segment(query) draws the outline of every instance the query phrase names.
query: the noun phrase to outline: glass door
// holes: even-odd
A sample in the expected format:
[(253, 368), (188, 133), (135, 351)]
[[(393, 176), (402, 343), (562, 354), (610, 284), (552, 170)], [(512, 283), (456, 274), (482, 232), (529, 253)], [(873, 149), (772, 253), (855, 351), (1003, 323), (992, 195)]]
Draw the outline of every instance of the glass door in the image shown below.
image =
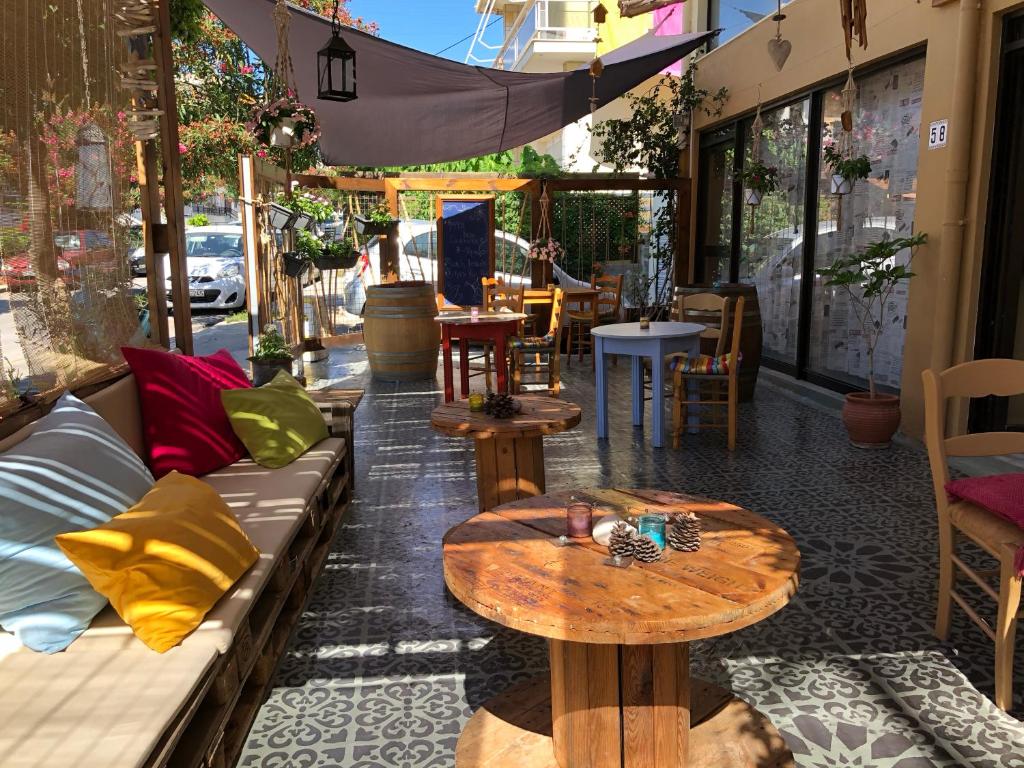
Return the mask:
[[(989, 217), (983, 266), (975, 358), (1003, 357), (1024, 360), (1024, 252), (1021, 248), (1024, 235), (1024, 131), (1020, 116), (1024, 111), (1024, 13), (1005, 19), (993, 159), (992, 185), (989, 196), (992, 206)], [(971, 431), (1024, 430), (1024, 395), (1010, 398), (987, 398), (973, 402), (971, 417)]]
[(733, 177), (736, 155), (736, 133), (734, 125), (701, 136), (699, 163), (700, 185), (698, 201), (698, 250), (695, 271), (696, 282), (709, 285), (729, 281), (732, 245), (734, 238), (734, 206), (736, 198)]

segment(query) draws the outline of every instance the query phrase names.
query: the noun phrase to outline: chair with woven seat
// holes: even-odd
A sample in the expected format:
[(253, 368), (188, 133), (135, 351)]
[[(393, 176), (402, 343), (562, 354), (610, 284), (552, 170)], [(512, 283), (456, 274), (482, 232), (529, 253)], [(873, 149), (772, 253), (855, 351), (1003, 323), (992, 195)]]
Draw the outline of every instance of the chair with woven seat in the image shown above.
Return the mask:
[(568, 356), (570, 361), (574, 346), (581, 362), (585, 351), (591, 355), (592, 369), (594, 368), (593, 341), (590, 331), (597, 326), (619, 322), (624, 275), (592, 275), (591, 288), (599, 291), (596, 298), (581, 301), (577, 309), (570, 308), (567, 313), (568, 333)]
[[(506, 310), (516, 313), (522, 313), (524, 302), (524, 287), (520, 285), (515, 287), (505, 285), (501, 278), (484, 278), (482, 280), (484, 307), (485, 312)], [(491, 358), (494, 345), (490, 342), (483, 342), (483, 352), (485, 383), (486, 389), (491, 392), (492, 386), (492, 369)], [(508, 365), (508, 360), (495, 361), (495, 365)], [(521, 335), (523, 324), (520, 322), (519, 332)]]
[[(725, 345), (728, 339), (730, 298), (710, 293), (677, 296), (672, 316), (674, 320), (681, 322), (698, 322), (706, 327), (700, 334), (702, 352), (713, 346), (713, 356), (720, 357), (725, 353)], [(650, 389), (650, 359), (643, 359), (645, 389)], [(718, 327), (707, 325), (709, 312), (719, 313)], [(670, 365), (673, 359), (671, 355), (666, 357), (665, 364)], [(703, 313), (697, 320), (691, 315), (698, 312)]]
[[(672, 430), (673, 448), (679, 448), (681, 433), (689, 429), (727, 428), (728, 450), (735, 450), (737, 411), (739, 392), (738, 374), (741, 361), (740, 345), (745, 298), (738, 297), (733, 313), (730, 351), (722, 355), (729, 325), (728, 298), (723, 306), (722, 329), (710, 329), (721, 333), (715, 355), (700, 354), (695, 359), (684, 353), (675, 353), (665, 358), (672, 372), (673, 400), (673, 417)], [(695, 423), (688, 423), (689, 409), (697, 409), (698, 419)], [(691, 399), (691, 383), (696, 385), (696, 399)], [(724, 421), (720, 419), (723, 408), (726, 412)], [(710, 417), (709, 421), (702, 419), (706, 412)], [(726, 397), (721, 396), (724, 384)]]
[[(1012, 706), (1013, 662), (1017, 624), (1020, 617), (1021, 581), (1015, 561), (1024, 544), (1024, 530), (994, 512), (966, 501), (951, 501), (945, 489), (950, 480), (948, 458), (995, 456), (1024, 453), (1024, 434), (1017, 432), (993, 432), (946, 436), (946, 405), (949, 398), (1007, 397), (1024, 393), (1024, 360), (988, 359), (959, 364), (939, 373), (929, 370), (923, 372), (925, 404), (925, 437), (931, 468), (939, 526), (939, 582), (935, 634), (944, 641), (949, 635), (952, 603), (958, 604), (995, 644), (995, 705), (1006, 711)], [(994, 628), (970, 606), (956, 588), (957, 572), (962, 572), (998, 604)], [(962, 534), (998, 561), (998, 568), (987, 571), (972, 569), (957, 553), (957, 534)]]
[[(552, 299), (550, 323), (546, 334), (542, 337), (534, 336), (514, 337), (510, 339), (510, 354), (512, 370), (512, 392), (516, 394), (521, 392), (523, 383), (540, 383), (539, 381), (523, 382), (523, 374), (528, 371), (534, 373), (544, 373), (546, 368), (548, 391), (550, 396), (557, 397), (560, 391), (560, 347), (564, 302), (563, 292), (556, 288)], [(536, 361), (529, 364), (528, 357), (533, 357)], [(539, 362), (542, 356), (546, 356), (546, 362)]]

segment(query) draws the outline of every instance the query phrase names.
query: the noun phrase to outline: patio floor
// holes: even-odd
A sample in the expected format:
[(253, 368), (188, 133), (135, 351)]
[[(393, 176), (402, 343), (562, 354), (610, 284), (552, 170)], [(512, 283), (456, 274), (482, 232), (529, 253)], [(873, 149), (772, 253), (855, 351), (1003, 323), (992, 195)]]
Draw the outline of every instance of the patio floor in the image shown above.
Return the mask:
[[(595, 439), (592, 375), (588, 364), (565, 371), (564, 398), (584, 405), (584, 421), (575, 430), (545, 439), (548, 490), (595, 485), (653, 487), (710, 496), (743, 505), (780, 523), (794, 536), (802, 552), (801, 586), (795, 599), (774, 617), (734, 634), (695, 644), (691, 654), (694, 672), (735, 690), (773, 720), (802, 766), (1024, 766), (1024, 726), (991, 705), (993, 646), (957, 609), (950, 645), (933, 637), (936, 540), (930, 476), (923, 448), (904, 444), (876, 453), (850, 448), (835, 414), (807, 404), (762, 379), (755, 402), (741, 406), (738, 449), (730, 455), (722, 433), (687, 436), (682, 450), (652, 449), (648, 436), (629, 425), (629, 365), (611, 369), (611, 437), (602, 444)], [(437, 383), (383, 384), (370, 381), (362, 349), (333, 352), (331, 376), (368, 391), (357, 415), (357, 497), (250, 736), (240, 766), (451, 767), (456, 740), (469, 715), (491, 696), (546, 669), (545, 642), (480, 619), (447, 594), (442, 577), (440, 539), (446, 530), (476, 512), (472, 442), (438, 435), (429, 428), (429, 413), (441, 398)], [(1024, 710), (1024, 653), (1018, 653), (1015, 710)]]

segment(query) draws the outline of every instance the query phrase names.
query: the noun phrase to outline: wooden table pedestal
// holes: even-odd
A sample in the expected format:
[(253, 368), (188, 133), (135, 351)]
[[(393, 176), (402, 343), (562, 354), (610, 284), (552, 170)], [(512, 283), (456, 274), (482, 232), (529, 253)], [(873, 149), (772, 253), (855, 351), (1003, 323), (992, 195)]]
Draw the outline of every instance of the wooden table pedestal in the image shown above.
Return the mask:
[(725, 689), (704, 680), (689, 678), (688, 643), (641, 646), (598, 645), (550, 640), (551, 672), (516, 686), (486, 702), (471, 718), (457, 744), (455, 768), (755, 768), (792, 768), (793, 756), (769, 719)]
[(508, 438), (497, 436), (489, 439), (476, 439), (475, 444), (475, 453), (479, 507), (481, 511), (512, 501), (546, 493), (543, 445), (543, 440), (540, 436)]

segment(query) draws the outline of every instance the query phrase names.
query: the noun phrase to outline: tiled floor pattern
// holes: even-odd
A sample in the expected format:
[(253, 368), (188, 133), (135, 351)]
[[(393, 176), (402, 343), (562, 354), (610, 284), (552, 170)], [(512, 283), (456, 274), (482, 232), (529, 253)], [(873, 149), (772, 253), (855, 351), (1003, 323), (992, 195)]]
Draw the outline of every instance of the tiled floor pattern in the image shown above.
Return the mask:
[[(848, 446), (836, 415), (804, 405), (762, 381), (755, 402), (742, 406), (739, 445), (731, 455), (717, 432), (687, 437), (681, 451), (653, 449), (646, 434), (629, 424), (628, 365), (612, 369), (611, 440), (599, 444), (595, 437), (590, 367), (568, 370), (564, 397), (584, 405), (584, 422), (573, 431), (546, 439), (548, 489), (615, 484), (685, 491), (736, 502), (780, 522), (795, 537), (803, 554), (801, 585), (794, 602), (767, 621), (729, 636), (697, 644), (692, 654), (695, 672), (734, 689), (774, 721), (802, 766), (871, 766), (894, 768), (937, 766), (1024, 766), (1024, 726), (991, 705), (992, 644), (958, 612), (950, 644), (940, 644), (931, 633), (935, 563), (934, 512), (926, 457), (918, 447), (897, 444), (891, 451), (863, 452)], [(448, 595), (443, 582), (439, 542), (446, 529), (474, 514), (476, 501), (472, 444), (432, 432), (427, 417), (440, 398), (437, 383), (385, 384), (370, 382), (361, 350), (334, 353), (333, 373), (347, 384), (368, 387), (358, 414), (356, 499), (251, 735), (240, 765), (268, 767), (422, 768), (452, 766), (457, 736), (469, 715), (486, 699), (547, 667), (544, 641), (483, 621)], [(1017, 709), (1024, 710), (1024, 659), (1019, 655)]]

